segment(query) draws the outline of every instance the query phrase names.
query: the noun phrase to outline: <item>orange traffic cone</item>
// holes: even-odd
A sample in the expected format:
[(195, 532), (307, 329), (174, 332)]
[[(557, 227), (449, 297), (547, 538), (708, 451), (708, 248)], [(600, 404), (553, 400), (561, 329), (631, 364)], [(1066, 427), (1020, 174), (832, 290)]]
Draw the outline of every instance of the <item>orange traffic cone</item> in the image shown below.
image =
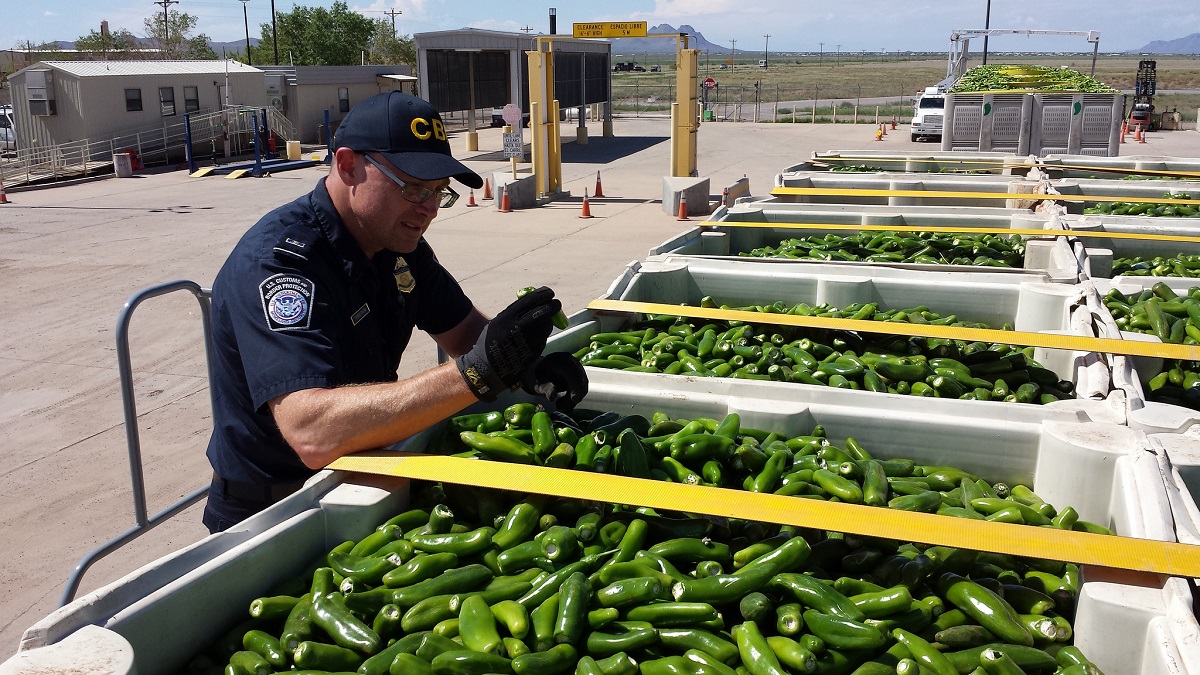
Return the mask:
[(593, 196), (600, 198), (604, 197), (601, 181), (600, 174), (597, 170), (597, 175), (594, 193), (593, 192)]
[(883, 135), (886, 136), (887, 134), (887, 123), (885, 122), (882, 126)]
[(1139, 126), (1139, 143), (1146, 143), (1146, 130)]
[(1121, 126), (1121, 130), (1119, 139), (1119, 143), (1124, 144), (1126, 141), (1127, 125), (1124, 121)]
[(586, 188), (582, 203), (582, 209), (579, 218), (590, 218), (595, 217), (590, 213), (590, 208), (588, 194)]
[(688, 211), (686, 203), (686, 193), (681, 192), (680, 195), (677, 219), (679, 221), (688, 221)]
[(468, 201), (466, 205), (468, 207), (476, 207), (477, 205), (476, 201), (474, 197), (473, 189), (470, 189), (469, 193), (469, 197)]
[(0, 205), (9, 204), (13, 203), (8, 200), (6, 192), (3, 183), (3, 179), (0, 179)]
[(502, 213), (508, 213), (512, 212), (507, 191), (507, 185), (503, 185), (501, 188), (501, 197), (498, 211)]
[(894, 115), (892, 120), (891, 123), (891, 129), (893, 130), (897, 129), (897, 119), (895, 115)]
[(482, 199), (487, 200), (493, 200), (493, 195), (489, 179), (485, 178), (484, 192), (482, 198)]

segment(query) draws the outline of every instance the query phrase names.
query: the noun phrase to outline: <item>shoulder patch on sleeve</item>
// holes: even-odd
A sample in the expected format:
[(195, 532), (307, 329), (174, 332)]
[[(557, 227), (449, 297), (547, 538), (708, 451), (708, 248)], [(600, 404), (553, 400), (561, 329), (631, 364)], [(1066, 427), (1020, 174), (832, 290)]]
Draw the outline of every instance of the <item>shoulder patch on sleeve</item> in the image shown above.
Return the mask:
[(273, 247), (277, 255), (281, 254), (304, 260), (308, 259), (312, 248), (318, 237), (318, 233), (314, 228), (302, 223), (297, 223), (287, 227), (281, 240)]
[(274, 331), (309, 329), (310, 324), (311, 310), (316, 284), (301, 275), (281, 273), (269, 277), (260, 284), (260, 294), (268, 327)]

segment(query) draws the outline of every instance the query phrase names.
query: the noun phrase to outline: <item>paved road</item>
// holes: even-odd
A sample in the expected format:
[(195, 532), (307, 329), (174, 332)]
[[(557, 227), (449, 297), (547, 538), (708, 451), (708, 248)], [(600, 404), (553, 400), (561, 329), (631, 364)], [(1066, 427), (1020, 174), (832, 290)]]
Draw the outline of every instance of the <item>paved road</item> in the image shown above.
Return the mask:
[[(136, 290), (168, 280), (189, 278), (207, 286), (234, 243), (253, 221), (275, 206), (308, 191), (325, 170), (311, 168), (255, 179), (190, 178), (183, 172), (155, 173), (10, 194), (11, 206), (0, 206), (0, 287), (5, 290), (0, 326), (0, 472), (6, 488), (0, 493), (0, 548), (7, 558), (0, 568), (0, 661), (15, 653), (22, 631), (54, 609), (75, 561), (134, 524), (114, 343), (114, 323), (123, 303)], [(455, 207), (442, 214), (427, 235), (441, 259), (484, 312), (495, 313), (509, 302), (514, 288), (544, 284), (553, 287), (571, 313), (602, 293), (628, 263), (690, 226), (661, 211), (662, 177), (670, 166), (667, 119), (618, 119), (617, 137), (564, 147), (563, 186), (578, 197), (533, 210), (501, 215), (477, 193), (482, 208)], [(211, 472), (203, 454), (211, 423), (197, 305), (189, 296), (169, 296), (148, 302), (137, 310), (132, 330), (132, 349), (149, 506), (154, 513), (206, 483)], [(869, 125), (704, 124), (699, 133), (699, 169), (714, 193), (746, 175), (754, 195), (768, 192), (779, 169), (806, 160), (812, 151), (865, 149), (928, 150), (929, 144), (913, 145), (903, 132), (876, 143)], [(196, 506), (96, 565), (83, 581), (85, 593), (205, 536)], [(483, 129), (478, 153), (465, 153), (463, 137), (454, 138), (458, 154), (479, 172), (505, 171), (499, 129)], [(1138, 153), (1200, 156), (1200, 133), (1154, 133)], [(417, 335), (405, 355), (399, 374), (407, 377), (435, 364), (433, 341)], [(578, 219), (582, 192), (593, 189), (599, 170), (606, 198), (591, 200), (592, 220)]]

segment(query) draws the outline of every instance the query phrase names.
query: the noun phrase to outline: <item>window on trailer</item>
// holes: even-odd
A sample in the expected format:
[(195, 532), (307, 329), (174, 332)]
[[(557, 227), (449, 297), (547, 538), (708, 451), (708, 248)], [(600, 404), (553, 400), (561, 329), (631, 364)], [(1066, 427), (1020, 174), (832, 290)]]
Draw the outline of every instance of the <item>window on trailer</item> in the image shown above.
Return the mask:
[(172, 116), (176, 115), (176, 108), (173, 87), (160, 87), (159, 91), (160, 107), (162, 116)]
[(199, 110), (198, 88), (194, 86), (185, 86), (183, 90), (185, 101), (185, 112), (193, 112)]
[(132, 89), (125, 89), (126, 110), (131, 112), (143, 110), (142, 101), (141, 89), (134, 88)]
[(348, 88), (344, 87), (338, 88), (339, 110), (340, 112), (345, 113), (349, 112), (350, 106)]

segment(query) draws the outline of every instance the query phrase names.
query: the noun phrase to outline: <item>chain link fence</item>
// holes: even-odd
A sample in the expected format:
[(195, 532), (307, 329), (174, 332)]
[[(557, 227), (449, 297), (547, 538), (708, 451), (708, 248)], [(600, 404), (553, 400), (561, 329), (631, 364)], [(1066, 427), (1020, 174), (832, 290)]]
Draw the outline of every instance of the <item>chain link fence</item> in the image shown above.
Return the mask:
[[(751, 85), (718, 86), (711, 90), (702, 89), (699, 97), (703, 121), (726, 121), (770, 123), (846, 123), (875, 124), (892, 121), (893, 117), (907, 121), (912, 115), (912, 101), (910, 96), (878, 97), (866, 98), (822, 95), (819, 89), (792, 89), (773, 88), (767, 91)], [(660, 84), (638, 84), (613, 86), (613, 114), (639, 117), (668, 116), (675, 97), (674, 82)]]

